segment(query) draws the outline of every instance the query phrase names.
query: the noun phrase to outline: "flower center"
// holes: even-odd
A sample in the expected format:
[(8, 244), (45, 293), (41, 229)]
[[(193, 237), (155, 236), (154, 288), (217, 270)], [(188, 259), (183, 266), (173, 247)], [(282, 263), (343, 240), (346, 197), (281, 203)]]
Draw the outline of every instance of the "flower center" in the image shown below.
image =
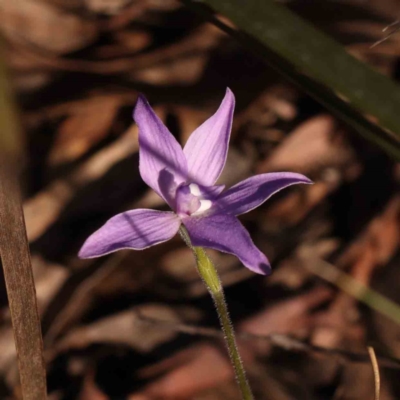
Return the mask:
[(184, 184), (178, 187), (176, 193), (176, 211), (178, 215), (183, 216), (195, 216), (200, 214), (209, 209), (212, 205), (212, 201), (204, 197), (205, 195), (197, 184), (192, 183), (190, 184)]

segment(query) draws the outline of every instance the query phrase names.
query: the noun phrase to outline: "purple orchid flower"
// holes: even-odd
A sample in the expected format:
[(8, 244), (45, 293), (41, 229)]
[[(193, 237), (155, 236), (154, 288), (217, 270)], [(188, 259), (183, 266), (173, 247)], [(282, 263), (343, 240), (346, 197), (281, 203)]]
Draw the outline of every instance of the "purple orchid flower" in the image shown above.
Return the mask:
[(223, 170), (226, 161), (235, 101), (233, 93), (227, 88), (226, 94), (217, 112), (193, 132), (183, 149), (151, 108), (144, 96), (139, 97), (133, 116), (139, 128), (139, 168), (142, 179), (167, 202), (174, 212), (166, 212), (147, 209), (136, 209), (121, 213), (113, 217), (87, 239), (79, 253), (80, 258), (93, 258), (123, 249), (141, 250), (171, 239), (178, 231), (182, 223), (186, 227), (193, 245), (214, 249), (235, 255), (248, 269), (264, 275), (270, 271), (270, 266), (266, 257), (254, 244), (248, 232), (238, 220), (236, 216), (250, 211), (262, 204), (275, 193), (289, 186), (300, 183), (309, 184), (310, 180), (301, 174), (286, 172), (260, 174), (249, 178), (224, 191), (224, 185), (214, 185)]

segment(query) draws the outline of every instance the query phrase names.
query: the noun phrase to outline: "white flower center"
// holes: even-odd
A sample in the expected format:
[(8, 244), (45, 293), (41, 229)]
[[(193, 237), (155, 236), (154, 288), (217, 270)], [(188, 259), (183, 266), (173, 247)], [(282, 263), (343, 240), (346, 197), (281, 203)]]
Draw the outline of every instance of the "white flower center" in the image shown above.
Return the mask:
[(201, 197), (202, 194), (201, 193), (200, 189), (198, 185), (194, 183), (191, 183), (189, 186), (190, 193), (197, 197)]
[(192, 214), (193, 215), (195, 216), (198, 215), (211, 208), (212, 204), (212, 201), (210, 200), (204, 199), (200, 199), (200, 206), (197, 211)]
[(213, 202), (207, 198), (204, 198), (205, 194), (201, 189), (198, 184), (192, 183), (188, 185), (183, 185), (178, 188), (176, 194), (176, 212), (180, 215), (184, 216), (185, 215), (196, 216), (201, 214), (211, 208)]

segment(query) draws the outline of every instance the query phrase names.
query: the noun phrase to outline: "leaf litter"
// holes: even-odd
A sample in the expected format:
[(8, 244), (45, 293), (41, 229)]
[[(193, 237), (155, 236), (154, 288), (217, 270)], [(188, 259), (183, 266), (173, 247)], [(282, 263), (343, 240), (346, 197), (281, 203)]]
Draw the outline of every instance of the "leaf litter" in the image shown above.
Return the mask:
[[(6, 38), (6, 54), (20, 106), (28, 151), (23, 179), (24, 207), (42, 321), (49, 385), (49, 398), (97, 400), (124, 398), (132, 400), (169, 399), (237, 399), (233, 376), (220, 338), (205, 335), (205, 329), (218, 327), (211, 304), (196, 275), (191, 255), (178, 239), (141, 253), (125, 252), (96, 260), (78, 260), (76, 254), (86, 236), (117, 212), (137, 207), (162, 209), (162, 201), (141, 182), (138, 170), (137, 128), (132, 124), (131, 113), (139, 92), (144, 92), (181, 143), (216, 107), (226, 86), (231, 87), (238, 100), (228, 161), (221, 182), (230, 185), (253, 174), (287, 169), (309, 175), (315, 182), (315, 186), (290, 189), (241, 219), (259, 247), (271, 257), (273, 276), (265, 278), (252, 276), (232, 256), (210, 252), (220, 270), (232, 316), (239, 333), (283, 335), (280, 343), (240, 338), (240, 344), (257, 399), (367, 399), (373, 392), (373, 374), (367, 358), (360, 362), (337, 356), (336, 349), (364, 354), (371, 343), (385, 366), (384, 357), (400, 357), (398, 341), (399, 326), (313, 275), (297, 254), (306, 246), (312, 256), (329, 262), (398, 303), (399, 261), (399, 229), (398, 167), (382, 153), (366, 143), (317, 104), (230, 40), (226, 35), (183, 8), (178, 2), (149, 0), (128, 2), (78, 1), (34, 2), (27, 0), (17, 3), (3, 2), (1, 30)], [(351, 52), (384, 73), (397, 78), (399, 37), (395, 35), (371, 49), (398, 10), (391, 0), (369, 2), (345, 1), (321, 5), (294, 0), (288, 5), (347, 46)], [(0, 339), (0, 390), (2, 398), (18, 392), (15, 352), (6, 301), (2, 296)], [(381, 400), (398, 398), (397, 369), (382, 367)], [(325, 348), (327, 352), (300, 351), (291, 341)], [(182, 323), (193, 327), (190, 334), (179, 329)]]

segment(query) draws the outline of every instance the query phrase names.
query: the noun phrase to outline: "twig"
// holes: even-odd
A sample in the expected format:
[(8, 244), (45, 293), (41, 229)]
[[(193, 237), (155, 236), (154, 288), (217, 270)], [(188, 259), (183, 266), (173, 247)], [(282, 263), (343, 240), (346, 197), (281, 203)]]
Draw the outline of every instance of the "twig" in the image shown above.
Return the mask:
[(0, 57), (0, 64), (0, 255), (4, 273), (15, 340), (16, 344), (22, 396), (24, 400), (46, 400), (46, 374), (43, 356), (40, 320), (37, 309), (36, 296), (25, 226), (18, 186), (18, 170), (17, 166), (20, 159), (18, 152), (19, 144), (16, 140), (19, 132), (12, 101), (8, 89), (5, 67), (3, 63), (4, 57)]
[(373, 347), (369, 346), (367, 347), (370, 358), (373, 370), (374, 376), (374, 381), (375, 395), (374, 400), (379, 400), (380, 396), (380, 376), (378, 363), (376, 355)]
[(384, 28), (381, 32), (385, 32), (389, 29), (393, 27), (395, 27), (392, 31), (388, 32), (383, 38), (373, 43), (370, 47), (371, 49), (377, 46), (387, 40), (393, 35), (398, 32), (399, 32), (400, 28), (400, 21), (398, 20), (397, 20), (392, 23)]
[[(368, 353), (355, 352), (334, 348), (328, 348), (314, 345), (293, 337), (287, 335), (274, 333), (266, 335), (259, 335), (243, 332), (236, 332), (237, 339), (243, 341), (267, 341), (272, 345), (288, 351), (320, 354), (338, 357), (345, 361), (357, 363), (370, 363), (370, 357)], [(221, 331), (211, 328), (165, 320), (149, 317), (140, 312), (137, 312), (138, 319), (144, 323), (151, 324), (167, 329), (186, 334), (212, 338), (223, 339), (223, 335)], [(400, 369), (400, 359), (386, 356), (378, 356), (380, 366), (387, 368)]]

